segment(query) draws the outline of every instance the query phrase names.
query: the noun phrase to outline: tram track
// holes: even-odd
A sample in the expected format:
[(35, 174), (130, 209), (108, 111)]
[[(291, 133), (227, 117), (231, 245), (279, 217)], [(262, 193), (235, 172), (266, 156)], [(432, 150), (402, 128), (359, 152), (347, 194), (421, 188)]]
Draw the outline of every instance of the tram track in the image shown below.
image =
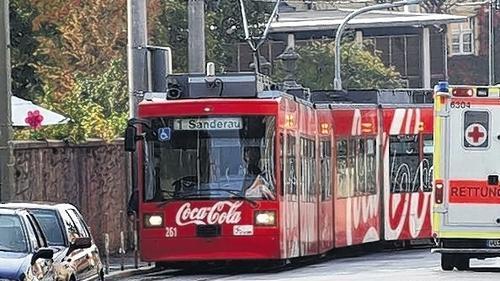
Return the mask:
[(312, 264), (311, 262), (298, 262), (296, 263), (278, 265), (252, 266), (252, 267), (234, 264), (229, 263), (223, 266), (219, 266), (208, 269), (165, 269), (159, 268), (150, 272), (142, 274), (130, 276), (126, 278), (120, 277), (109, 277), (105, 280), (111, 281), (120, 280), (140, 281), (176, 280), (205, 281), (211, 281), (222, 280), (244, 274), (278, 273), (284, 271), (306, 266)]
[[(129, 276), (124, 278), (123, 276), (111, 277), (105, 279), (109, 281), (128, 280), (138, 281), (140, 280), (149, 281), (168, 280), (177, 279), (182, 280), (205, 281), (218, 280), (218, 279), (230, 277), (240, 274), (236, 272), (228, 274), (217, 274), (218, 272), (223, 271), (228, 271), (223, 267), (216, 267), (216, 268), (204, 270), (182, 269), (167, 269), (159, 268), (147, 273)], [(186, 279), (182, 278), (185, 275)]]
[(224, 280), (235, 276), (249, 274), (271, 274), (303, 268), (311, 266), (318, 266), (323, 263), (327, 263), (333, 260), (358, 257), (380, 252), (391, 252), (406, 251), (410, 249), (417, 249), (428, 248), (428, 245), (400, 247), (379, 242), (368, 245), (363, 245), (353, 246), (347, 249), (339, 249), (322, 255), (316, 256), (298, 258), (282, 264), (270, 264), (266, 263), (262, 264), (257, 263), (237, 262), (231, 262), (223, 264), (217, 264), (207, 268), (208, 264), (202, 264), (198, 266), (194, 265), (186, 269), (164, 268), (157, 268), (145, 273), (124, 278), (116, 277), (109, 277), (106, 280), (152, 281), (163, 280), (176, 280), (207, 281)]

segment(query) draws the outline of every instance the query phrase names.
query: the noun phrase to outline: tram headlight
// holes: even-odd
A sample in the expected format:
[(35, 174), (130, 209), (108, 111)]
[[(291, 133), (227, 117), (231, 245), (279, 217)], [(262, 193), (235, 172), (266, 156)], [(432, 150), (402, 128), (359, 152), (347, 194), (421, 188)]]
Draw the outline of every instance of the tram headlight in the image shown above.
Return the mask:
[(144, 217), (144, 227), (147, 228), (154, 228), (163, 227), (163, 216), (160, 214), (145, 214)]
[(256, 211), (255, 214), (255, 225), (266, 226), (274, 226), (276, 223), (276, 212), (274, 211)]

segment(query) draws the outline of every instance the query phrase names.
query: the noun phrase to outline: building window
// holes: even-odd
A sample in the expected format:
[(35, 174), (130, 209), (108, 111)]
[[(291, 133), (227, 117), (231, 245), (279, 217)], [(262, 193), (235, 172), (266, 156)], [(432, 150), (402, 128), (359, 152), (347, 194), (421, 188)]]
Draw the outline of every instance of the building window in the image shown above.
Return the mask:
[(456, 24), (451, 25), (451, 55), (469, 55), (473, 53), (474, 49), (473, 35), (473, 31), (470, 23), (462, 23)]

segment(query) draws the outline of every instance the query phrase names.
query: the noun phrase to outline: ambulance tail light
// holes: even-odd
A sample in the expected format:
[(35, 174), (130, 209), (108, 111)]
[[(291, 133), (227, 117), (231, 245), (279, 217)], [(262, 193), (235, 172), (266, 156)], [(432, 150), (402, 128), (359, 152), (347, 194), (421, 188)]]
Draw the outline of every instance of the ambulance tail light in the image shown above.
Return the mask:
[(474, 94), (474, 90), (471, 88), (454, 88), (452, 91), (452, 95), (458, 97), (472, 97)]
[(444, 191), (444, 185), (442, 180), (436, 180), (435, 183), (435, 194), (434, 192), (435, 202), (437, 204), (441, 204), (443, 203)]

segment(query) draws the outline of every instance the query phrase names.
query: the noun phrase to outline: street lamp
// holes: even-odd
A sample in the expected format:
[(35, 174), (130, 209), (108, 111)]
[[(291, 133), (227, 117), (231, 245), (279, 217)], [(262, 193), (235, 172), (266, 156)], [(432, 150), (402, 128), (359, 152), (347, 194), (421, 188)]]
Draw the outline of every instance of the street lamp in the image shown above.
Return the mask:
[(377, 10), (382, 10), (399, 7), (407, 5), (420, 4), (423, 0), (408, 0), (404, 1), (400, 1), (392, 3), (388, 3), (380, 4), (364, 7), (360, 9), (356, 10), (347, 16), (343, 21), (339, 27), (336, 33), (335, 40), (335, 71), (334, 86), (334, 90), (342, 90), (341, 71), (341, 63), (340, 52), (341, 38), (346, 27), (348, 22), (355, 17), (359, 15), (370, 11)]

